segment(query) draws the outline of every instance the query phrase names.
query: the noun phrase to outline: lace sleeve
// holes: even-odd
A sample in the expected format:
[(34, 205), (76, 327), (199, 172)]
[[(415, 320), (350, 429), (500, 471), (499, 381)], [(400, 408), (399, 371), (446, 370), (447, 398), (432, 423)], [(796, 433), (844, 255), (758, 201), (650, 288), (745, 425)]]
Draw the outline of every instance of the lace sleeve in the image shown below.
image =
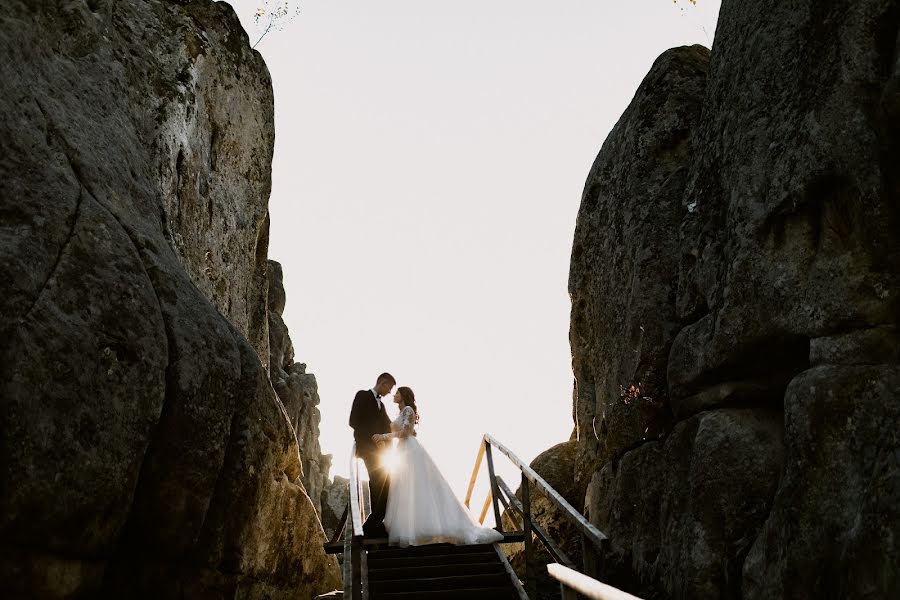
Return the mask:
[(399, 421), (400, 427), (396, 433), (396, 437), (401, 438), (409, 437), (410, 435), (415, 436), (415, 410), (411, 407), (407, 406), (402, 410)]
[(411, 436), (416, 436), (415, 428), (416, 414), (412, 407), (405, 407), (398, 416), (391, 424), (392, 433), (377, 434), (372, 437), (382, 442), (386, 442), (394, 438), (405, 438)]

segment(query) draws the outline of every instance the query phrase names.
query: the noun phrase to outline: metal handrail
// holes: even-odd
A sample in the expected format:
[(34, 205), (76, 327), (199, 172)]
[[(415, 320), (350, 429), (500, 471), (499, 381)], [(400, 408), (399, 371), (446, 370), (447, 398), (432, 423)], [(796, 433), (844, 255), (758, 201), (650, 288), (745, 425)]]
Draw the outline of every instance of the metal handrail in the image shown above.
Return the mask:
[[(488, 444), (494, 447), (506, 455), (531, 483), (541, 490), (548, 499), (561, 510), (566, 517), (589, 539), (593, 542), (595, 546), (600, 547), (608, 538), (605, 534), (589, 522), (548, 483), (528, 465), (505, 446), (489, 434), (484, 434), (482, 445)], [(467, 495), (470, 496), (475, 483), (476, 477), (472, 477)]]
[[(533, 469), (504, 445), (489, 434), (485, 434), (481, 442), (466, 497), (466, 505), (469, 506), (483, 457), (487, 456), (489, 482), (490, 486), (479, 521), (483, 523), (490, 504), (493, 500), (497, 530), (503, 531), (500, 515), (500, 502), (506, 509), (522, 515), (525, 558), (525, 581), (528, 597), (537, 598), (537, 572), (536, 557), (532, 535), (536, 536), (555, 560), (576, 573), (571, 567), (575, 566), (570, 559), (549, 535), (532, 519), (531, 502), (532, 486), (538, 490), (557, 507), (568, 520), (572, 522), (581, 535), (585, 565), (588, 565), (589, 545), (600, 551), (608, 540), (606, 535), (591, 523)], [(498, 449), (521, 471), (521, 500), (519, 500), (506, 483), (495, 473), (492, 449)], [(510, 498), (507, 502), (504, 494)]]
[(344, 539), (344, 562), (342, 575), (344, 583), (344, 600), (368, 600), (368, 588), (366, 558), (363, 546), (364, 533), (363, 528), (364, 514), (362, 481), (359, 475), (359, 463), (356, 453), (356, 446), (354, 443), (351, 453), (348, 511), (351, 524), (346, 531)]
[[(544, 531), (537, 523), (532, 522), (531, 527), (532, 531), (541, 541), (553, 557), (560, 563), (570, 568), (574, 568), (574, 563), (554, 541), (548, 532)], [(522, 516), (524, 521), (524, 508), (508, 486), (500, 477), (497, 478), (498, 485), (510, 499), (510, 516), (516, 512)]]
[(547, 565), (548, 574), (560, 583), (563, 600), (575, 599), (579, 593), (590, 600), (642, 600), (637, 597), (598, 581), (586, 575), (557, 563)]
[(354, 444), (351, 451), (351, 459), (349, 489), (350, 493), (350, 511), (352, 522), (352, 531), (354, 537), (363, 536), (363, 527), (364, 515), (362, 514), (363, 508), (361, 500), (363, 496), (361, 489), (361, 480), (359, 476), (359, 471), (358, 460), (356, 456), (356, 445)]

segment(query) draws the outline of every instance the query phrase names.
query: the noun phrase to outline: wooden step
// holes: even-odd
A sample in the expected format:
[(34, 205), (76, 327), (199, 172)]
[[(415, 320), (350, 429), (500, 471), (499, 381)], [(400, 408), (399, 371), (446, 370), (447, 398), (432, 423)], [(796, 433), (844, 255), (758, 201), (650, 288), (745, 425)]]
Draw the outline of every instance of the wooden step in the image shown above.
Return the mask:
[(415, 556), (396, 556), (384, 557), (373, 554), (367, 555), (367, 562), (370, 571), (375, 569), (428, 566), (447, 565), (455, 565), (481, 563), (495, 562), (499, 563), (496, 553), (492, 552), (458, 554)]
[(411, 579), (405, 579), (370, 581), (370, 589), (376, 594), (382, 593), (405, 592), (438, 591), (461, 590), (468, 588), (507, 588), (510, 584), (505, 573), (496, 573), (492, 574), (470, 575), (460, 575)]
[(437, 577), (490, 574), (506, 574), (502, 564), (498, 561), (488, 562), (453, 564), (442, 564), (434, 565), (376, 568), (370, 565), (368, 572), (369, 581), (432, 578)]
[(373, 600), (472, 600), (506, 600), (519, 598), (511, 588), (501, 587), (482, 587), (480, 588), (468, 588), (453, 590), (440, 590), (424, 591), (380, 593), (372, 595)]
[(405, 556), (416, 556), (462, 554), (493, 552), (493, 548), (491, 544), (468, 545), (436, 544), (416, 546), (410, 546), (405, 548), (397, 547), (389, 547), (384, 549), (372, 550), (367, 554), (370, 558), (378, 556), (390, 557)]
[[(375, 550), (380, 551), (386, 549), (401, 549), (397, 547), (390, 547), (387, 538), (366, 538), (363, 543), (365, 549), (371, 551)], [(499, 542), (499, 544), (516, 543), (520, 543), (524, 541), (524, 533), (520, 531), (516, 532), (504, 532), (504, 539)], [(344, 541), (340, 541), (332, 543), (330, 542), (323, 545), (326, 554), (339, 554), (343, 552), (344, 548)], [(423, 548), (428, 546), (419, 546)], [(456, 546), (460, 548), (465, 546)]]

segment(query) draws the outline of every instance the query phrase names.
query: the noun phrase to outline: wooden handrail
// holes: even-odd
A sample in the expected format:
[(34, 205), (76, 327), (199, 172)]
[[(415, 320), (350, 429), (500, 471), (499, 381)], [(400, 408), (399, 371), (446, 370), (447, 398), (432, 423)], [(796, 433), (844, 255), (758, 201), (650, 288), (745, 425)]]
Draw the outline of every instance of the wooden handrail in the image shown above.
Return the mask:
[(484, 503), (479, 519), (479, 524), (483, 524), (485, 518), (489, 507), (491, 503), (492, 497), (490, 493), (489, 493)]
[(550, 576), (560, 582), (563, 587), (574, 591), (591, 600), (642, 600), (637, 597), (600, 582), (588, 576), (559, 564), (555, 563), (547, 566)]
[(476, 458), (475, 464), (465, 499), (464, 505), (469, 508), (471, 498), (479, 471), (480, 467), (485, 451), (485, 443), (483, 439)]
[(608, 539), (606, 535), (589, 522), (573, 507), (551, 486), (539, 475), (512, 452), (489, 434), (484, 434), (483, 444), (489, 444), (505, 454), (520, 470), (528, 481), (536, 486), (580, 531), (584, 535), (599, 548)]

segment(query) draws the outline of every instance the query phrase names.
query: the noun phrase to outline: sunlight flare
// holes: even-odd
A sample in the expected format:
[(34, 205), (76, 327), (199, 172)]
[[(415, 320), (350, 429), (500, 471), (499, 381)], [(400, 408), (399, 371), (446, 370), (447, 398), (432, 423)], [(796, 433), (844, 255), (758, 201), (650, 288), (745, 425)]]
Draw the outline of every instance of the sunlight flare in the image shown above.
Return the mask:
[(395, 440), (391, 440), (388, 447), (382, 453), (381, 459), (383, 468), (385, 468), (390, 474), (394, 474), (397, 472), (399, 465), (397, 450)]

